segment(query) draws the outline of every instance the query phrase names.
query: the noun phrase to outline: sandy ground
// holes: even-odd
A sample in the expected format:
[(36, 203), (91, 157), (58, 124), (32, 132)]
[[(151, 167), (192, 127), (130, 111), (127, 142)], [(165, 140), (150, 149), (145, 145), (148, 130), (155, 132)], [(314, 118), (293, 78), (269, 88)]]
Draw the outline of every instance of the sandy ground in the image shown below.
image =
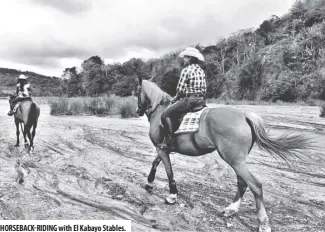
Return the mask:
[[(0, 219), (132, 219), (132, 231), (256, 231), (258, 227), (255, 210), (255, 202), (250, 189), (246, 193), (239, 214), (231, 220), (231, 226), (219, 214), (232, 200), (236, 191), (236, 180), (234, 172), (230, 167), (221, 162), (216, 153), (194, 158), (175, 154), (171, 156), (174, 172), (180, 195), (178, 203), (172, 207), (162, 203), (169, 192), (167, 178), (163, 164), (159, 165), (152, 195), (143, 190), (151, 165), (156, 154), (148, 136), (149, 125), (145, 117), (133, 119), (120, 119), (115, 117), (69, 116), (54, 117), (49, 115), (49, 107), (41, 104), (41, 114), (35, 140), (35, 153), (28, 155), (23, 147), (15, 148), (15, 129), (13, 118), (6, 116), (8, 109), (7, 101), (0, 99), (0, 158), (1, 162), (0, 173)], [(304, 231), (308, 232), (325, 231), (325, 120), (318, 117), (319, 111), (318, 107), (276, 106), (232, 106), (247, 111), (256, 112), (264, 118), (273, 134), (285, 133), (290, 130), (312, 136), (321, 148), (309, 152), (303, 160), (297, 161), (291, 169), (271, 156), (262, 152), (255, 146), (248, 159), (249, 168), (263, 184), (265, 202), (273, 231)], [(24, 181), (21, 185), (16, 182), (18, 174), (17, 169), (24, 173)]]

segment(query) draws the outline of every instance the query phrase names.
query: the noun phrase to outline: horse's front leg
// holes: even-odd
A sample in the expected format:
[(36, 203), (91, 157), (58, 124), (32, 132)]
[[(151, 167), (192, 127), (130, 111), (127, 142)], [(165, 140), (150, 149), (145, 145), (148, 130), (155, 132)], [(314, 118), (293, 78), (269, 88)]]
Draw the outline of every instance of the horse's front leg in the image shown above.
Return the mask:
[(175, 180), (174, 179), (171, 163), (170, 159), (169, 152), (163, 150), (159, 148), (157, 148), (157, 152), (162, 161), (163, 161), (167, 175), (169, 182), (170, 194), (166, 199), (164, 204), (173, 205), (177, 202), (177, 195), (178, 193)]
[(157, 155), (152, 164), (152, 167), (149, 174), (148, 178), (148, 182), (145, 188), (148, 192), (151, 192), (153, 188), (151, 184), (152, 184), (155, 178), (156, 172), (158, 166), (162, 160), (159, 155)]
[(15, 120), (16, 130), (16, 136), (17, 138), (16, 145), (14, 146), (19, 147), (19, 133), (20, 135), (19, 128), (19, 124), (18, 120)]

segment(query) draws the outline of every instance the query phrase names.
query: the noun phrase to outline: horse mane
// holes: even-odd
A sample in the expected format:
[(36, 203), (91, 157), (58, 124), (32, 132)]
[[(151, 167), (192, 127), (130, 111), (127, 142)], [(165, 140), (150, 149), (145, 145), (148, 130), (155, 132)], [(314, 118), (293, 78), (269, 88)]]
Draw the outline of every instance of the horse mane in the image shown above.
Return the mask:
[(151, 81), (145, 80), (143, 80), (142, 83), (142, 87), (147, 97), (151, 102), (152, 109), (153, 108), (154, 108), (163, 101), (163, 102), (167, 102), (169, 103), (171, 99), (171, 96), (162, 90), (160, 89), (158, 85)]

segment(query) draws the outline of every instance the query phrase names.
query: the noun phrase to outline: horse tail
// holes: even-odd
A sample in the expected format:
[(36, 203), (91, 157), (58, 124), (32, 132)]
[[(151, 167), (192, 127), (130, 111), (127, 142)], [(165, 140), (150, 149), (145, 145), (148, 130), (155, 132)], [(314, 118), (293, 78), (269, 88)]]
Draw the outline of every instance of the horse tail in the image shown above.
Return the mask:
[(27, 122), (26, 126), (27, 128), (31, 128), (31, 126), (35, 125), (37, 120), (37, 112), (36, 105), (33, 101), (32, 104), (31, 104), (29, 113)]
[(260, 117), (254, 113), (246, 113), (246, 120), (248, 124), (249, 124), (251, 128), (253, 133), (253, 137), (257, 144), (260, 149), (267, 152), (276, 158), (279, 157), (285, 161), (289, 165), (290, 158), (299, 158), (303, 154), (303, 150), (311, 149), (314, 148), (309, 138), (307, 138), (302, 135), (293, 135), (292, 133), (288, 133), (277, 137), (272, 137), (267, 133), (265, 129), (265, 125), (261, 117)]

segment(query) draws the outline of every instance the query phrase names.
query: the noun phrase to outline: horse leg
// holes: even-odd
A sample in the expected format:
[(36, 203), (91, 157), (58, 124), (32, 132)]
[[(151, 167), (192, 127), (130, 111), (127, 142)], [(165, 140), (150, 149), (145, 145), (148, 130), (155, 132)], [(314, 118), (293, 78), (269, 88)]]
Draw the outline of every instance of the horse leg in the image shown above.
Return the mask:
[[(271, 232), (271, 228), (269, 224), (269, 219), (266, 212), (264, 204), (263, 197), (262, 185), (251, 173), (247, 168), (246, 164), (244, 162), (239, 164), (238, 164), (233, 167), (238, 177), (239, 175), (243, 182), (241, 182), (242, 186), (242, 191), (246, 185), (242, 183), (246, 182), (253, 193), (255, 198), (257, 211), (257, 216), (259, 223), (259, 232)], [(240, 197), (240, 192), (239, 195)]]
[(152, 167), (149, 174), (148, 179), (148, 183), (146, 185), (145, 189), (149, 192), (151, 192), (153, 188), (151, 185), (153, 182), (155, 178), (156, 172), (158, 166), (162, 160), (159, 156), (160, 155), (157, 155), (152, 164)]
[(251, 137), (244, 135), (246, 134), (243, 129), (240, 134), (238, 133), (231, 136), (230, 135), (224, 138), (215, 138), (215, 143), (218, 151), (220, 155), (235, 171), (237, 176), (237, 180), (238, 190), (234, 199), (233, 203), (228, 206), (225, 210), (225, 215), (230, 216), (237, 212), (238, 212), (241, 200), (248, 186), (253, 193), (255, 198), (257, 211), (257, 218), (259, 222), (259, 232), (271, 232), (271, 228), (269, 224), (269, 219), (266, 212), (264, 204), (263, 197), (262, 185), (251, 173), (248, 169), (246, 165), (246, 161), (247, 155), (251, 148), (252, 140), (248, 139)]
[(31, 128), (28, 128), (27, 133), (27, 134), (29, 141), (29, 145), (28, 152), (30, 152), (32, 145), (33, 147), (33, 142), (32, 137), (30, 131)]
[(34, 151), (34, 148), (33, 141), (36, 134), (36, 130), (37, 124), (36, 122), (33, 127), (32, 136), (30, 142), (30, 149), (31, 147)]
[(244, 194), (247, 188), (247, 184), (242, 178), (242, 177), (237, 175), (237, 184), (238, 190), (235, 196), (233, 201), (229, 206), (224, 209), (224, 216), (226, 217), (230, 217), (238, 213), (241, 201)]
[(25, 144), (25, 148), (28, 148), (28, 142), (26, 137), (27, 133), (28, 131), (29, 133), (30, 128), (28, 128), (25, 126), (24, 125), (23, 135)]
[(170, 195), (166, 198), (165, 203), (165, 204), (172, 205), (176, 204), (177, 200), (177, 196), (178, 192), (174, 178), (171, 163), (169, 153), (159, 148), (157, 148), (157, 152), (162, 161), (163, 161), (167, 175), (169, 181)]
[(19, 147), (19, 137), (20, 133), (19, 128), (19, 124), (18, 120), (15, 120), (16, 130), (16, 136), (17, 138), (16, 145), (14, 146)]

